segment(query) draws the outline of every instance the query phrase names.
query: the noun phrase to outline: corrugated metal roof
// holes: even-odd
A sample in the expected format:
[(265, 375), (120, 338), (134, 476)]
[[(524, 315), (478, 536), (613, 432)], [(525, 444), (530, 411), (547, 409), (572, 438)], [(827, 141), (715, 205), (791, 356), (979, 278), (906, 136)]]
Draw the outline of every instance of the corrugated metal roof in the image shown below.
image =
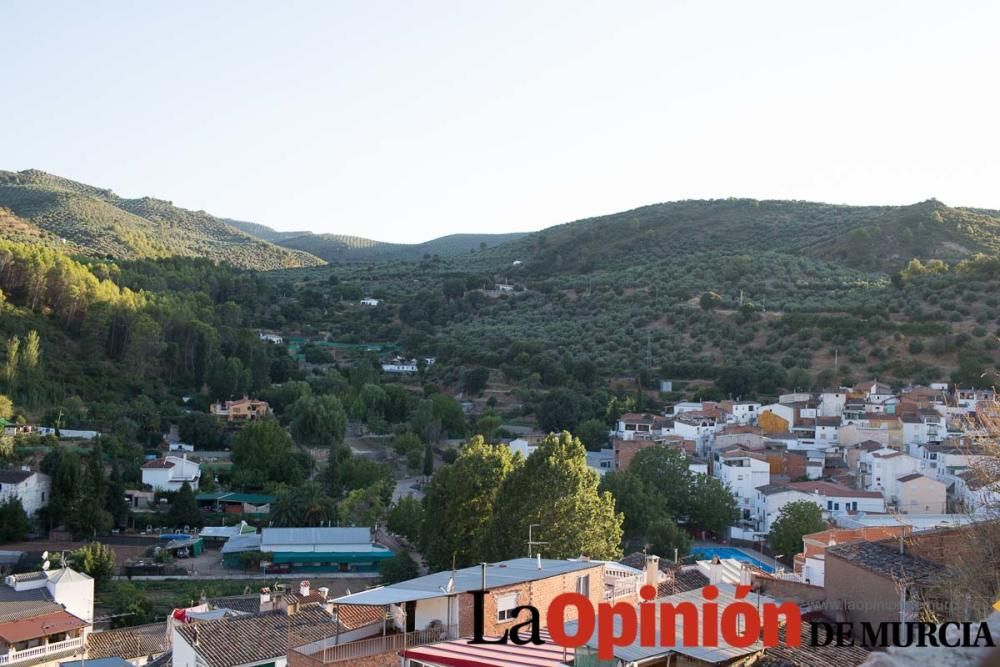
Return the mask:
[[(540, 570), (536, 559), (520, 558), (487, 565), (486, 584), (487, 589), (518, 584), (596, 567), (604, 567), (601, 561), (542, 560)], [(344, 604), (384, 605), (444, 596), (453, 575), (449, 570), (338, 598), (334, 601)], [(462, 593), (482, 588), (482, 570), (479, 565), (457, 570), (454, 574), (454, 582), (451, 593)]]
[(221, 549), (222, 554), (261, 550), (261, 535), (257, 534), (247, 534), (243, 535), (234, 535), (228, 539)]
[[(719, 633), (719, 643), (717, 647), (675, 645), (671, 647), (660, 647), (660, 610), (657, 605), (655, 628), (657, 646), (645, 647), (639, 645), (638, 637), (631, 645), (615, 647), (614, 652), (615, 658), (629, 662), (641, 661), (671, 653), (679, 653), (694, 659), (710, 663), (728, 662), (764, 650), (764, 644), (759, 641), (749, 647), (743, 648), (732, 647), (724, 642)], [(653, 600), (656, 604), (664, 603), (677, 604), (681, 602), (691, 602), (699, 605), (704, 602), (701, 588)], [(716, 602), (721, 608), (735, 600), (735, 587), (725, 584), (717, 584), (719, 595)], [(683, 620), (678, 616), (675, 620), (675, 637), (679, 638), (683, 637)], [(567, 634), (574, 635), (577, 631), (577, 621), (570, 621), (563, 624)], [(597, 645), (597, 629), (595, 625), (594, 634), (586, 645), (596, 649)], [(620, 618), (615, 617), (614, 630), (616, 636), (620, 636), (622, 631)], [(759, 604), (764, 604), (777, 602), (772, 598), (759, 595)], [(698, 635), (700, 643), (703, 636), (703, 630), (699, 617)], [(754, 604), (758, 604), (758, 594), (751, 594), (751, 598), (746, 598)]]
[(407, 649), (399, 653), (402, 657), (431, 663), (445, 667), (468, 667), (472, 665), (487, 665), (491, 667), (557, 667), (572, 662), (575, 654), (574, 649), (561, 647), (553, 643), (547, 631), (543, 630), (539, 633), (545, 643), (541, 645), (520, 645), (514, 644), (474, 645), (468, 643), (468, 639), (461, 639)]
[(263, 536), (262, 544), (272, 547), (267, 550), (275, 550), (274, 547), (282, 545), (340, 544), (366, 544), (371, 542), (371, 530), (366, 527), (324, 527), (322, 528), (264, 528), (262, 532)]

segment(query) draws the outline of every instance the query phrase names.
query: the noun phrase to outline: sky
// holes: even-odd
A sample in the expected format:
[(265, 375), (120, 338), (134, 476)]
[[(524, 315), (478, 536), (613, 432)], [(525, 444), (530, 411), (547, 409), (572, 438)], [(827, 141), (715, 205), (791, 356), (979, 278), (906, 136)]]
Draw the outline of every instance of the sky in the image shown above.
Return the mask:
[(275, 229), (350, 234), (386, 241), (416, 242), (451, 233), (526, 231), (666, 200), (732, 197), (796, 199), (855, 204), (906, 204), (934, 197), (948, 204), (1000, 209), (1000, 39), (1000, 3), (919, 1), (756, 2), (436, 0), (64, 2), (5, 0), (0, 5), (0, 170), (39, 169), (132, 196), (150, 195), (217, 215), (267, 224)]

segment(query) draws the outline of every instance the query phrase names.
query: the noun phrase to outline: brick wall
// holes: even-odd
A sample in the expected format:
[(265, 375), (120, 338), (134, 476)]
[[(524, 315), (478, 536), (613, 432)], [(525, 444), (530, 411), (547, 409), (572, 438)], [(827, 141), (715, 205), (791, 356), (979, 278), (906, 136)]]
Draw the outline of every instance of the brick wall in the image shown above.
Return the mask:
[[(517, 605), (528, 605), (536, 607), (540, 614), (540, 627), (547, 627), (546, 613), (549, 605), (556, 596), (563, 593), (575, 592), (578, 578), (589, 574), (589, 596), (594, 609), (603, 599), (603, 564), (595, 564), (590, 568), (521, 584), (507, 586), (491, 587), (487, 578), (487, 588), (489, 592), (484, 599), (484, 635), (497, 637), (514, 625), (527, 619), (526, 613), (516, 619), (501, 622), (497, 621), (497, 597), (517, 593)], [(459, 599), (459, 631), (464, 636), (473, 634), (473, 595), (464, 593)], [(567, 608), (566, 620), (576, 619), (575, 607)]]

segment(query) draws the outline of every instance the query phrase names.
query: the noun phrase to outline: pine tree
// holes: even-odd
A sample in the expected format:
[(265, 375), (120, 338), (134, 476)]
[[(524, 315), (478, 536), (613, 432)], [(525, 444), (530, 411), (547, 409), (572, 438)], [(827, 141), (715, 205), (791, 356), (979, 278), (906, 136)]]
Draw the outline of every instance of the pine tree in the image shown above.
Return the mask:
[(4, 365), (2, 369), (2, 378), (9, 393), (14, 394), (17, 385), (19, 360), (20, 340), (17, 336), (12, 336), (7, 340), (6, 347), (6, 353)]

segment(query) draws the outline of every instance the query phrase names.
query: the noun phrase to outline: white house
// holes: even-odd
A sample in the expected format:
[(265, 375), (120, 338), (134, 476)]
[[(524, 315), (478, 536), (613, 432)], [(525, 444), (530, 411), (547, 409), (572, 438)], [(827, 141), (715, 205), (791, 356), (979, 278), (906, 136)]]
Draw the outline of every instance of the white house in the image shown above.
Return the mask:
[(843, 413), (847, 398), (847, 392), (839, 389), (820, 393), (819, 398), (819, 417), (840, 417)]
[(757, 416), (762, 406), (761, 403), (753, 401), (724, 401), (719, 404), (726, 415), (726, 422), (744, 425), (756, 423)]
[(896, 480), (902, 476), (921, 471), (924, 467), (922, 460), (899, 451), (888, 448), (883, 448), (873, 451), (862, 451), (859, 458), (859, 471), (858, 480), (861, 487), (866, 490), (883, 492), (887, 498), (892, 498), (897, 496)]
[(604, 448), (597, 452), (587, 451), (586, 456), (587, 466), (596, 472), (602, 477), (608, 472), (613, 471), (614, 461), (614, 450), (610, 448)]
[(854, 388), (855, 392), (864, 393), (866, 403), (881, 404), (894, 397), (890, 386), (884, 383), (881, 383), (876, 380), (856, 384)]
[(41, 589), (45, 589), (54, 602), (64, 607), (66, 611), (89, 624), (93, 623), (94, 587), (94, 580), (89, 576), (67, 567), (56, 567), (48, 570), (20, 574), (8, 575), (5, 579), (5, 584), (17, 593)]
[(659, 415), (632, 413), (626, 413), (619, 418), (612, 434), (616, 438), (624, 440), (653, 440), (670, 433), (674, 424), (668, 419)]
[(260, 330), (258, 333), (259, 340), (270, 343), (275, 344), (283, 344), (284, 341), (282, 336), (278, 334), (267, 332)]
[(714, 469), (714, 475), (727, 485), (736, 499), (743, 518), (748, 520), (752, 518), (757, 498), (757, 488), (770, 484), (770, 464), (763, 456), (743, 451), (731, 451), (721, 455)]
[(901, 415), (903, 434), (903, 442), (908, 445), (913, 444), (924, 444), (942, 439), (946, 434), (946, 429), (943, 417), (935, 411), (927, 411), (916, 414)]
[(841, 425), (841, 418), (838, 416), (822, 417), (815, 418), (815, 439), (817, 443), (823, 443), (827, 446), (838, 442), (838, 432)]
[(150, 486), (157, 491), (178, 491), (186, 481), (193, 490), (197, 490), (200, 478), (200, 467), (198, 463), (187, 459), (186, 454), (182, 457), (169, 456), (145, 463), (142, 467), (142, 483)]
[(945, 484), (939, 480), (915, 472), (900, 476), (894, 481), (893, 490), (887, 492), (887, 498), (892, 502), (895, 509), (904, 514), (942, 514), (946, 512), (947, 504), (947, 492)]
[(854, 489), (834, 483), (822, 481), (808, 481), (766, 485), (757, 489), (756, 515), (758, 532), (769, 533), (783, 506), (789, 503), (803, 500), (813, 502), (824, 511), (824, 516), (828, 518), (835, 514), (851, 512), (886, 512), (885, 503), (881, 493)]
[(381, 301), (380, 299), (369, 297), (361, 299), (360, 303), (362, 306), (375, 307), (379, 305)]
[(51, 481), (48, 475), (23, 468), (19, 470), (0, 470), (0, 503), (5, 503), (10, 497), (19, 499), (26, 514), (30, 517), (34, 517), (37, 511), (48, 505), (51, 489)]

